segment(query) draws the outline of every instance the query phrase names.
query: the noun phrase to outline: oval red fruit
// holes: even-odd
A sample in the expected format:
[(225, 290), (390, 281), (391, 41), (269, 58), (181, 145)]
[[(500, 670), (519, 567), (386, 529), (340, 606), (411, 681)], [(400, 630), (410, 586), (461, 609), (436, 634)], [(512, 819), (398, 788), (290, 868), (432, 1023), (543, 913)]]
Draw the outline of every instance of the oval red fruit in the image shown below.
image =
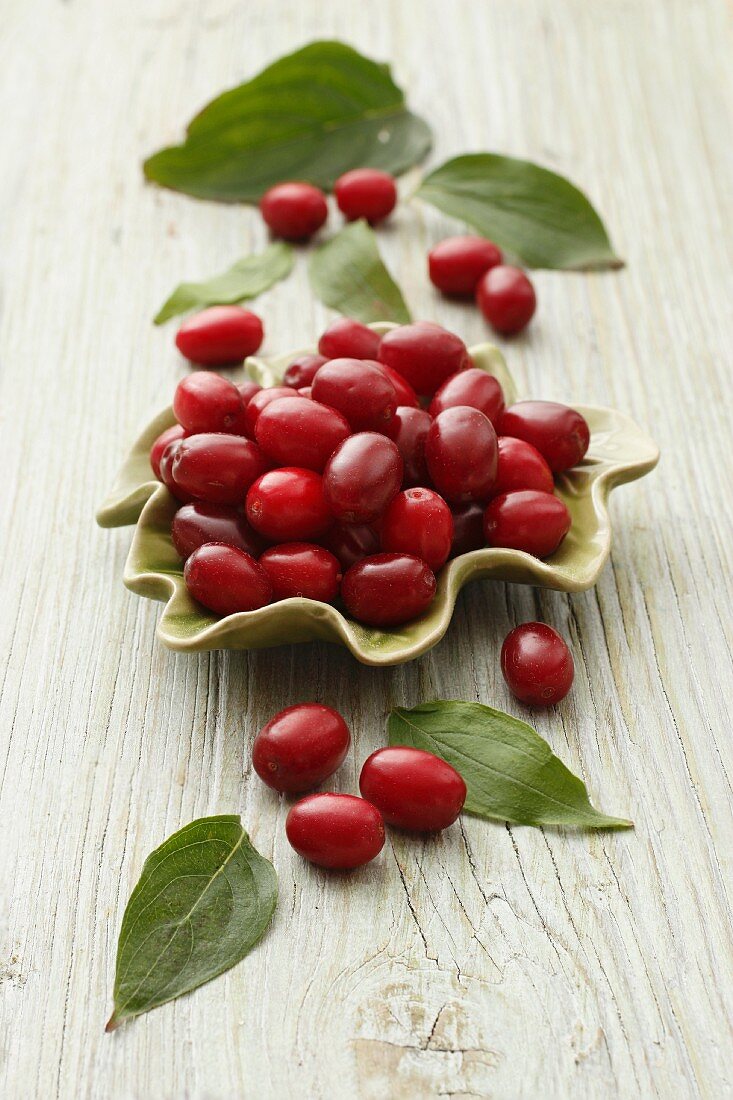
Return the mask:
[(502, 263), (502, 254), (500, 249), (492, 242), (482, 237), (470, 235), (464, 235), (443, 239), (428, 254), (429, 277), (434, 285), (445, 295), (472, 296), (481, 277), (491, 268)]
[(165, 430), (157, 437), (152, 446), (150, 452), (150, 464), (154, 474), (158, 480), (162, 480), (160, 466), (161, 459), (164, 452), (169, 443), (183, 439), (186, 435), (186, 431), (181, 424), (175, 424)]
[(476, 294), (477, 302), (482, 313), (496, 331), (504, 335), (512, 335), (518, 333), (529, 323), (536, 309), (536, 297), (533, 285), (527, 275), (518, 268), (506, 265), (499, 265), (488, 270), (478, 283)]
[(447, 408), (459, 406), (466, 406), (478, 409), (488, 418), (496, 429), (505, 408), (504, 394), (501, 385), (496, 377), (478, 368), (470, 368), (460, 372), (445, 381), (436, 393), (429, 407), (429, 412), (432, 417), (436, 417)]
[(347, 420), (353, 431), (382, 431), (386, 429), (397, 407), (397, 399), (394, 385), (377, 362), (349, 358), (331, 359), (319, 369), (314, 378), (311, 389), (312, 399), (339, 411)]
[(547, 558), (557, 550), (571, 526), (571, 516), (564, 502), (551, 494), (529, 490), (505, 493), (493, 498), (486, 509), (484, 517), (484, 536), (489, 546), (521, 550), (541, 559)]
[(185, 560), (199, 547), (208, 543), (218, 543), (236, 547), (255, 557), (259, 555), (266, 545), (257, 533), (252, 530), (241, 512), (230, 506), (195, 501), (180, 508), (173, 518), (171, 529), (171, 537), (177, 553)]
[(380, 528), (382, 549), (387, 552), (409, 554), (426, 562), (434, 572), (441, 568), (449, 556), (453, 537), (453, 521), (451, 511), (443, 498), (428, 488), (409, 488), (398, 494), (389, 505), (383, 517)]
[(257, 351), (262, 344), (264, 333), (262, 321), (257, 315), (235, 304), (209, 307), (187, 319), (179, 329), (175, 341), (178, 349), (189, 361), (204, 366), (223, 366), (239, 363)]
[(565, 697), (571, 688), (574, 676), (574, 665), (572, 655), (565, 641), (557, 631), (543, 623), (531, 622), (522, 624), (509, 633), (503, 644), (501, 654), (501, 666), (504, 677), (512, 693), (521, 701), (528, 705), (545, 706), (552, 705)]
[(269, 576), (273, 590), (273, 599), (278, 600), (294, 597), (301, 597), (330, 603), (337, 596), (341, 580), (341, 567), (336, 557), (327, 550), (317, 545), (303, 542), (279, 544), (270, 548), (261, 555), (259, 563)]
[(173, 459), (171, 470), (175, 484), (196, 499), (218, 504), (242, 504), (251, 485), (267, 469), (267, 463), (260, 449), (256, 444), (241, 436), (211, 433), (199, 433), (182, 440)]
[(554, 482), (552, 472), (544, 458), (536, 448), (523, 440), (508, 436), (499, 436), (498, 441), (498, 467), (496, 480), (493, 489), (495, 495), (509, 491), (532, 490), (549, 493), (554, 493)]
[(275, 236), (295, 242), (306, 240), (314, 234), (327, 220), (328, 208), (324, 194), (320, 189), (307, 183), (297, 182), (284, 182), (271, 187), (260, 200), (260, 211), (265, 222)]
[(435, 576), (426, 563), (418, 558), (402, 554), (382, 553), (362, 560), (350, 568), (343, 577), (341, 594), (348, 613), (354, 618), (369, 625), (378, 626), (398, 625), (416, 618), (429, 607), (434, 597), (436, 588)]
[(251, 525), (264, 537), (276, 542), (307, 541), (317, 539), (327, 531), (333, 520), (324, 496), (323, 481), (319, 474), (309, 469), (294, 467), (286, 467), (266, 472), (251, 485), (246, 498), (246, 515)]
[(188, 558), (184, 567), (184, 579), (189, 592), (203, 606), (219, 615), (226, 616), (234, 613), (259, 609), (270, 602), (272, 594), (269, 578), (253, 557), (241, 550), (231, 546), (215, 544), (205, 544), (193, 552)]
[(321, 335), (318, 346), (319, 353), (327, 359), (337, 359), (344, 358), (373, 360), (377, 358), (381, 339), (381, 335), (368, 326), (352, 318), (342, 317), (332, 323)]
[(385, 842), (385, 830), (381, 814), (371, 803), (352, 795), (325, 793), (308, 796), (292, 806), (286, 820), (286, 834), (289, 842), (298, 854), (311, 862), (329, 869), (353, 869), (369, 862), (379, 854)]
[(578, 464), (587, 452), (590, 441), (590, 429), (584, 417), (573, 408), (556, 402), (529, 400), (516, 403), (507, 409), (501, 419), (500, 428), (501, 434), (521, 439), (537, 448), (554, 473), (562, 472)]
[(464, 804), (467, 791), (463, 778), (450, 764), (429, 752), (407, 746), (395, 746), (377, 750), (365, 762), (362, 768), (359, 784), (362, 795), (377, 807), (388, 824), (411, 831), (434, 832), (447, 828), (456, 820)]
[(315, 400), (304, 400), (301, 394), (294, 397), (283, 397), (269, 403), (261, 410), (255, 426), (255, 437), (264, 454), (279, 466), (299, 466), (321, 472), (335, 448), (351, 434), (349, 424), (343, 415), (336, 410)]
[(178, 384), (173, 398), (173, 410), (177, 419), (190, 435), (205, 432), (229, 432), (236, 424), (242, 412), (242, 399), (238, 388), (228, 380), (216, 374), (204, 371), (198, 371), (189, 375)]
[(380, 344), (378, 360), (402, 374), (418, 394), (432, 395), (447, 378), (470, 365), (467, 349), (464, 343), (458, 336), (431, 322), (416, 322), (390, 330), (384, 335)]
[(325, 499), (334, 516), (343, 523), (370, 524), (380, 517), (400, 488), (403, 472), (402, 460), (396, 445), (384, 435), (372, 432), (362, 432), (349, 437), (335, 450), (324, 470), (323, 476)]
[(255, 739), (252, 752), (253, 767), (260, 778), (271, 788), (282, 793), (299, 792), (312, 789), (336, 771), (346, 757), (351, 741), (349, 729), (342, 716), (330, 707), (316, 703), (292, 705), (278, 713), (264, 726)]
[(334, 195), (340, 209), (349, 222), (364, 217), (372, 226), (385, 219), (393, 210), (397, 201), (397, 190), (394, 177), (383, 171), (370, 168), (361, 168), (348, 171), (337, 179), (334, 186)]
[(426, 437), (425, 454), (428, 470), (434, 486), (445, 499), (453, 502), (488, 499), (496, 478), (498, 453), (496, 433), (489, 419), (479, 410), (465, 406), (457, 406), (444, 410), (434, 420)]

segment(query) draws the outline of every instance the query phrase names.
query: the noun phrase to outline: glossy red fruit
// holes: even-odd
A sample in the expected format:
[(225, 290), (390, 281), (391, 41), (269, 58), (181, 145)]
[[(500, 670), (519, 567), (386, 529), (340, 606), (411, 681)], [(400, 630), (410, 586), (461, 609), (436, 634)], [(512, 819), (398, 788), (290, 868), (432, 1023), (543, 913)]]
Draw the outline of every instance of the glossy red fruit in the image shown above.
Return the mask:
[(314, 234), (327, 221), (328, 209), (325, 197), (321, 190), (309, 184), (300, 182), (285, 182), (273, 186), (265, 193), (260, 201), (260, 211), (265, 222), (275, 236), (296, 242), (306, 240)]
[(325, 499), (334, 516), (342, 523), (371, 524), (383, 513), (400, 488), (403, 471), (402, 460), (397, 446), (385, 436), (372, 432), (362, 432), (349, 437), (336, 449), (325, 467), (323, 477)]
[(257, 315), (236, 305), (223, 305), (207, 308), (184, 321), (177, 333), (175, 342), (178, 349), (191, 362), (204, 366), (223, 366), (239, 363), (257, 351), (262, 344), (264, 333), (262, 321)]
[(236, 420), (228, 430), (229, 433), (239, 435), (246, 436), (247, 432), (245, 420), (247, 406), (254, 395), (260, 392), (262, 387), (254, 381), (248, 379), (242, 383), (237, 384), (237, 388), (240, 394), (242, 405), (240, 413)]
[(387, 824), (403, 829), (422, 832), (435, 832), (449, 827), (457, 818), (463, 807), (467, 792), (463, 778), (450, 764), (429, 752), (407, 746), (396, 746), (378, 749), (363, 764), (359, 784), (362, 796), (378, 808)]
[(496, 429), (505, 408), (504, 394), (500, 383), (494, 376), (479, 368), (470, 368), (460, 372), (445, 381), (436, 393), (429, 407), (430, 416), (435, 417), (449, 407), (466, 406), (479, 409), (491, 422)]
[(491, 268), (501, 264), (503, 258), (501, 250), (492, 242), (479, 236), (465, 235), (444, 239), (428, 253), (429, 278), (443, 294), (455, 296), (473, 296), (480, 278)]
[(378, 357), (380, 361), (403, 375), (417, 393), (430, 396), (452, 375), (470, 365), (466, 346), (458, 336), (431, 322), (415, 322), (389, 331), (382, 337)]
[(590, 441), (590, 431), (587, 421), (579, 412), (563, 404), (546, 401), (522, 401), (508, 408), (502, 418), (500, 426), (501, 434), (521, 439), (537, 448), (554, 473), (562, 472), (578, 464), (587, 452)]
[(406, 379), (395, 370), (385, 364), (379, 364), (381, 369), (391, 381), (395, 389), (398, 407), (408, 407), (415, 408), (419, 407), (419, 401), (416, 392)]
[(344, 524), (335, 524), (323, 538), (323, 543), (339, 561), (343, 571), (367, 557), (377, 554), (380, 548), (379, 536), (374, 529), (366, 525)]
[(183, 504), (191, 502), (194, 498), (180, 486), (176, 484), (172, 474), (172, 465), (178, 450), (183, 440), (177, 439), (167, 444), (161, 456), (159, 464), (160, 479), (179, 502)]
[(420, 408), (398, 407), (388, 429), (389, 436), (396, 444), (403, 460), (404, 469), (402, 486), (406, 488), (417, 486), (426, 486), (430, 483), (425, 456), (425, 441), (433, 420), (428, 412)]
[(381, 814), (372, 804), (353, 795), (323, 793), (308, 796), (295, 804), (288, 814), (286, 821), (286, 834), (289, 842), (298, 854), (312, 863), (331, 869), (353, 869), (369, 862), (379, 854), (385, 842), (385, 830)]
[(429, 473), (434, 486), (445, 499), (453, 502), (488, 499), (496, 477), (498, 457), (497, 438), (492, 424), (481, 411), (465, 406), (458, 406), (444, 410), (434, 420), (426, 437), (425, 454)]
[(204, 432), (229, 432), (236, 423), (242, 412), (242, 399), (239, 391), (233, 383), (218, 375), (203, 370), (191, 374), (179, 383), (174, 394), (173, 409), (176, 418), (189, 434), (196, 434)]
[(157, 438), (152, 445), (150, 452), (150, 464), (156, 479), (161, 480), (160, 462), (164, 451), (170, 442), (178, 441), (184, 438), (186, 431), (181, 424), (176, 424), (164, 430)]
[(529, 323), (536, 309), (536, 297), (533, 285), (525, 273), (516, 267), (500, 265), (490, 269), (479, 281), (476, 293), (477, 302), (482, 313), (496, 331), (504, 335), (512, 335), (518, 333)]
[(344, 358), (373, 360), (377, 358), (382, 336), (368, 326), (352, 318), (342, 317), (332, 323), (320, 337), (318, 347), (319, 353), (327, 359), (339, 359)]
[(548, 493), (527, 490), (502, 494), (492, 499), (486, 509), (484, 519), (484, 536), (489, 546), (522, 550), (538, 558), (546, 558), (557, 550), (571, 526), (571, 515), (562, 500)]
[(300, 792), (314, 788), (337, 770), (345, 758), (351, 742), (349, 729), (342, 716), (330, 707), (316, 703), (306, 703), (288, 707), (277, 714), (265, 725), (255, 738), (252, 751), (252, 763), (257, 774), (269, 787), (282, 793)]
[(270, 403), (281, 398), (303, 396), (298, 394), (297, 390), (289, 386), (275, 386), (262, 389), (251, 397), (244, 412), (243, 418), (245, 433), (254, 440), (257, 420), (261, 411)]
[(498, 436), (498, 450), (499, 454), (497, 476), (493, 489), (495, 495), (509, 491), (532, 490), (549, 493), (554, 493), (553, 475), (546, 461), (537, 449), (523, 440), (509, 436)]
[(271, 580), (274, 600), (301, 597), (330, 603), (338, 594), (342, 575), (340, 563), (334, 555), (320, 546), (303, 542), (295, 542), (276, 545), (261, 554), (259, 562)]
[(178, 554), (185, 560), (199, 547), (208, 543), (218, 543), (236, 547), (255, 557), (259, 555), (266, 545), (261, 538), (249, 525), (243, 515), (233, 507), (196, 501), (179, 508), (173, 519), (171, 529), (172, 540)]
[(313, 399), (338, 410), (348, 421), (353, 431), (382, 431), (386, 429), (397, 407), (395, 387), (377, 362), (348, 358), (331, 359), (319, 369), (314, 378), (311, 389)]
[(510, 632), (503, 644), (501, 654), (501, 666), (504, 677), (511, 691), (520, 701), (533, 706), (547, 706), (558, 702), (566, 696), (572, 686), (574, 675), (574, 664), (571, 652), (561, 635), (548, 625), (536, 621), (520, 625)]
[(388, 173), (376, 169), (362, 168), (349, 171), (338, 178), (334, 186), (334, 194), (340, 210), (349, 221), (364, 218), (372, 225), (377, 224), (391, 213), (397, 203), (397, 190), (394, 178)]
[(368, 625), (381, 626), (398, 625), (416, 618), (428, 608), (434, 598), (436, 587), (434, 574), (425, 562), (415, 557), (402, 554), (382, 553), (365, 559), (351, 567), (343, 577), (341, 595), (348, 612), (352, 617)]
[(283, 377), (283, 384), (298, 390), (311, 385), (316, 372), (327, 360), (325, 356), (318, 354), (308, 354), (296, 358), (288, 367)]
[(317, 539), (327, 531), (333, 520), (324, 496), (323, 481), (319, 474), (309, 469), (293, 467), (288, 467), (266, 472), (251, 486), (246, 498), (246, 515), (251, 525), (264, 537), (276, 542), (308, 541)]
[(483, 503), (475, 502), (466, 502), (451, 505), (454, 528), (454, 534), (450, 554), (451, 558), (483, 548), (485, 544), (483, 527), (485, 507)]
[(191, 596), (208, 609), (223, 616), (238, 612), (255, 610), (268, 604), (272, 595), (270, 580), (265, 572), (249, 554), (235, 547), (210, 543), (201, 546), (188, 557), (184, 567), (184, 579)]
[(388, 507), (382, 519), (380, 528), (382, 549), (387, 552), (408, 554), (424, 560), (435, 573), (449, 557), (453, 536), (453, 518), (448, 505), (438, 494), (426, 488), (410, 488), (398, 494)]
[(336, 447), (351, 434), (350, 426), (344, 416), (334, 409), (314, 400), (304, 400), (302, 394), (294, 397), (283, 397), (269, 403), (260, 413), (255, 426), (255, 437), (264, 454), (277, 465), (303, 467), (321, 472)]
[(211, 433), (201, 433), (187, 437), (181, 442), (173, 459), (171, 470), (174, 483), (196, 499), (217, 504), (242, 504), (250, 486), (267, 469), (267, 463), (259, 447), (254, 443), (240, 436)]

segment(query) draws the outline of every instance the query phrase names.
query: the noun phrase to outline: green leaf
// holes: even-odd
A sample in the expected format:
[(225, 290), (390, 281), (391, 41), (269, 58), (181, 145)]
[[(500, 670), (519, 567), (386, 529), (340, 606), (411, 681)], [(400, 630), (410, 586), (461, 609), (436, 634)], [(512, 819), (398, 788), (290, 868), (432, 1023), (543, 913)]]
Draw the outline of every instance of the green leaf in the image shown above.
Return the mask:
[(398, 175), (424, 158), (432, 145), (428, 124), (407, 110), (403, 94), (390, 75), (389, 67), (375, 62), (338, 41), (317, 41), (274, 62), (251, 80), (217, 97), (190, 122), (184, 144), (160, 150), (143, 164), (147, 178), (169, 188), (207, 199), (256, 202), (273, 183), (298, 178), (329, 189), (347, 169), (369, 165)]
[(392, 278), (381, 259), (375, 235), (364, 220), (346, 226), (313, 253), (309, 265), (309, 276), (314, 293), (327, 305), (343, 314), (366, 323), (378, 321), (410, 322), (410, 313), (399, 288)]
[(447, 214), (472, 226), (516, 259), (530, 267), (577, 270), (621, 267), (624, 263), (615, 254), (601, 219), (586, 197), (566, 179), (531, 162), (489, 153), (462, 155), (448, 161), (433, 171), (423, 181), (416, 195)]
[(220, 274), (202, 282), (185, 282), (178, 285), (154, 318), (154, 324), (161, 325), (172, 317), (193, 309), (198, 309), (213, 305), (237, 303), (256, 297), (278, 281), (286, 277), (292, 269), (294, 258), (293, 249), (283, 242), (277, 242), (270, 245), (264, 252), (245, 257)]
[(254, 849), (237, 816), (219, 816), (196, 820), (171, 836), (149, 856), (125, 910), (118, 944), (113, 1013), (105, 1029), (111, 1031), (128, 1018), (135, 1017), (194, 989), (232, 967), (246, 955), (263, 934), (273, 914), (277, 898), (277, 880), (273, 866)]
[(397, 708), (391, 712), (388, 723), (390, 745), (407, 745), (431, 752), (450, 763), (463, 777), (467, 786), (466, 811), (481, 817), (535, 826), (550, 824), (574, 825), (586, 828), (632, 828), (631, 821), (606, 815), (591, 806), (585, 785), (552, 752), (549, 746), (528, 724), (480, 703), (437, 700), (408, 709)]

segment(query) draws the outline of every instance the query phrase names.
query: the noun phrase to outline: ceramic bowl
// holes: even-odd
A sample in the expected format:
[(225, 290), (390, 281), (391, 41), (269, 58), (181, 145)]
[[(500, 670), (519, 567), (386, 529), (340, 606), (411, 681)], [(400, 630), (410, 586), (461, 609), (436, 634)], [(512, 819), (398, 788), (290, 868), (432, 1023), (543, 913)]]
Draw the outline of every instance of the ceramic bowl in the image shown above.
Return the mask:
[[(147, 455), (154, 439), (176, 421), (170, 408), (158, 415), (143, 432), (128, 455), (109, 496), (96, 515), (103, 528), (137, 524), (124, 573), (124, 584), (138, 595), (166, 602), (158, 627), (158, 638), (174, 650), (252, 649), (321, 639), (346, 646), (359, 661), (371, 665), (392, 665), (415, 659), (436, 644), (448, 629), (458, 593), (465, 583), (481, 578), (527, 584), (569, 592), (587, 589), (596, 581), (610, 554), (611, 533), (607, 504), (611, 489), (641, 477), (655, 467), (660, 453), (652, 440), (626, 416), (612, 409), (576, 405), (591, 427), (590, 449), (582, 464), (557, 478), (557, 491), (572, 513), (572, 528), (557, 553), (541, 561), (524, 552), (497, 548), (482, 549), (454, 558), (439, 572), (436, 598), (427, 613), (406, 625), (387, 630), (373, 629), (351, 620), (335, 607), (303, 598), (290, 598), (255, 611), (238, 613), (221, 618), (206, 611), (189, 596), (183, 580), (182, 564), (175, 551), (170, 534), (171, 522), (178, 505), (166, 488), (153, 478)], [(517, 399), (515, 387), (499, 349), (487, 343), (470, 349), (474, 365), (498, 376), (509, 404)], [(265, 386), (280, 380), (286, 367), (302, 350), (270, 360), (250, 358), (245, 365), (247, 374)], [(380, 332), (392, 327), (383, 323), (372, 326)]]

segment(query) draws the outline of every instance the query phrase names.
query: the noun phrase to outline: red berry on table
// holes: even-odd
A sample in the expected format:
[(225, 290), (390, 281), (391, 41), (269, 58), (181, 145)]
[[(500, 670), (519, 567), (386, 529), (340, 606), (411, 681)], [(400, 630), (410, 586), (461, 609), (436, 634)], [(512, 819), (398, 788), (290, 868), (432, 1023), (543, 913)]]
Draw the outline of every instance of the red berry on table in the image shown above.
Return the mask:
[(188, 557), (184, 567), (184, 579), (188, 590), (195, 600), (211, 611), (224, 616), (238, 612), (256, 610), (268, 604), (271, 600), (272, 590), (268, 576), (253, 557), (241, 550), (231, 546), (210, 543), (201, 546)]
[(483, 503), (469, 501), (451, 505), (454, 528), (454, 535), (450, 554), (451, 558), (483, 548), (485, 544), (483, 527), (485, 507)]
[(503, 389), (497, 378), (483, 370), (476, 368), (469, 368), (459, 372), (445, 381), (435, 394), (429, 407), (430, 416), (435, 417), (447, 408), (459, 406), (468, 406), (478, 409), (485, 414), (496, 429), (505, 408)]
[(411, 747), (395, 746), (377, 750), (364, 763), (360, 776), (359, 785), (362, 796), (376, 806), (387, 824), (410, 831), (431, 832), (443, 830), (455, 822), (465, 802), (467, 791), (463, 778), (450, 764), (431, 753)]
[(382, 519), (380, 529), (382, 550), (391, 553), (404, 553), (423, 559), (435, 573), (449, 557), (453, 536), (453, 521), (451, 512), (445, 501), (436, 493), (426, 488), (410, 488), (398, 494), (388, 507)]
[(185, 437), (186, 432), (182, 425), (176, 424), (164, 430), (157, 438), (152, 445), (150, 452), (150, 465), (155, 476), (158, 480), (162, 480), (161, 476), (160, 465), (161, 459), (164, 452), (169, 443), (180, 440)]
[(331, 602), (338, 594), (342, 575), (340, 563), (332, 553), (320, 546), (304, 542), (281, 543), (265, 551), (259, 559), (259, 563), (269, 576), (273, 590), (273, 599), (278, 600), (299, 597), (326, 602)]
[(466, 406), (456, 406), (441, 412), (432, 423), (426, 438), (425, 453), (429, 473), (435, 488), (448, 501), (484, 500), (489, 497), (496, 478), (498, 453), (496, 433), (489, 419), (479, 410)]
[(341, 595), (349, 615), (363, 623), (374, 626), (390, 626), (402, 624), (415, 618), (428, 609), (435, 595), (436, 585), (434, 574), (425, 562), (415, 557), (402, 554), (382, 553), (362, 560), (350, 568), (343, 577)]
[(463, 235), (445, 239), (437, 244), (428, 254), (429, 279), (443, 294), (455, 296), (473, 296), (480, 278), (491, 268), (501, 264), (503, 259), (501, 250), (492, 242), (482, 237), (471, 235)]
[(247, 494), (245, 511), (249, 522), (255, 530), (269, 540), (277, 542), (311, 541), (325, 534), (334, 519), (324, 498), (323, 481), (320, 474), (306, 468), (286, 467), (265, 472), (250, 488)]
[(259, 447), (254, 443), (240, 436), (211, 433), (201, 433), (185, 438), (179, 445), (173, 460), (171, 471), (175, 484), (196, 499), (217, 504), (242, 504), (251, 485), (267, 469), (267, 462)]
[(395, 412), (397, 405), (395, 387), (377, 362), (349, 358), (331, 359), (319, 369), (314, 378), (311, 388), (312, 398), (339, 411), (348, 421), (353, 431), (381, 431), (386, 429)]
[(342, 716), (330, 707), (315, 702), (290, 706), (277, 714), (265, 725), (255, 738), (252, 751), (252, 763), (257, 774), (270, 788), (282, 793), (302, 792), (313, 788), (334, 773), (345, 759), (351, 741), (349, 729)]
[(406, 379), (394, 369), (385, 364), (379, 363), (380, 368), (387, 376), (391, 381), (395, 389), (397, 402), (397, 407), (416, 408), (420, 407), (418, 397), (414, 389)]
[(578, 464), (587, 452), (590, 441), (590, 431), (587, 421), (579, 412), (563, 404), (547, 401), (526, 400), (516, 403), (505, 411), (500, 424), (500, 435), (512, 436), (531, 444), (540, 452), (553, 472), (560, 473)]
[(554, 629), (543, 623), (531, 622), (520, 625), (510, 632), (503, 644), (501, 654), (501, 666), (504, 677), (512, 693), (525, 704), (536, 706), (547, 706), (558, 702), (566, 696), (572, 686), (574, 675), (574, 664), (571, 652), (564, 640)]
[(372, 225), (376, 224), (386, 218), (393, 210), (397, 201), (397, 190), (394, 178), (386, 172), (369, 168), (350, 170), (338, 178), (334, 186), (334, 194), (340, 210), (349, 221), (364, 218)]
[(381, 339), (381, 335), (365, 324), (354, 319), (346, 317), (341, 317), (332, 323), (320, 337), (318, 347), (319, 353), (327, 359), (336, 359), (345, 358), (373, 360), (377, 358)]
[(554, 484), (552, 472), (544, 458), (536, 448), (523, 440), (509, 436), (498, 436), (498, 467), (496, 480), (493, 489), (494, 496), (506, 492), (524, 490), (534, 490), (547, 493), (554, 493)]
[(398, 407), (388, 429), (388, 435), (396, 444), (403, 460), (404, 470), (402, 484), (404, 488), (429, 485), (429, 478), (425, 456), (425, 441), (432, 422), (432, 417), (424, 409), (408, 407)]
[(322, 354), (306, 354), (295, 359), (288, 367), (283, 376), (283, 385), (299, 390), (311, 385), (316, 372), (327, 360)]
[(374, 529), (366, 525), (344, 524), (335, 524), (323, 538), (321, 542), (335, 555), (344, 571), (365, 558), (377, 554), (380, 548), (380, 542), (379, 537)]
[(302, 394), (294, 397), (283, 397), (269, 403), (261, 410), (255, 426), (255, 437), (264, 454), (279, 466), (299, 466), (322, 472), (329, 458), (338, 445), (351, 435), (349, 423), (337, 410), (314, 400), (304, 400)]
[(260, 211), (265, 222), (273, 234), (286, 240), (297, 242), (306, 240), (319, 230), (327, 219), (328, 209), (325, 196), (320, 189), (307, 183), (297, 182), (285, 182), (273, 186), (265, 193), (260, 201)]
[(178, 349), (188, 360), (202, 366), (223, 366), (239, 363), (257, 351), (262, 344), (264, 333), (262, 321), (257, 315), (236, 305), (209, 307), (184, 321), (178, 331), (175, 342)]
[(299, 397), (298, 391), (292, 387), (283, 385), (264, 388), (252, 396), (244, 411), (243, 422), (245, 433), (251, 438), (255, 438), (256, 425), (260, 412), (270, 403), (285, 397)]
[(541, 559), (547, 558), (557, 550), (571, 527), (571, 516), (564, 502), (555, 496), (548, 493), (527, 490), (504, 493), (492, 499), (486, 509), (484, 519), (484, 534), (488, 546), (521, 550)]
[(173, 409), (176, 418), (188, 433), (197, 434), (203, 432), (229, 432), (237, 423), (243, 408), (241, 395), (237, 387), (230, 381), (216, 374), (199, 371), (191, 374), (179, 383), (174, 394)]
[(385, 830), (381, 814), (371, 803), (352, 795), (328, 793), (309, 795), (295, 804), (289, 812), (286, 821), (286, 834), (289, 842), (296, 852), (310, 862), (329, 869), (354, 869), (367, 863), (378, 855), (385, 843)]
[(342, 523), (370, 524), (380, 517), (400, 488), (403, 472), (402, 460), (397, 446), (385, 436), (372, 432), (362, 432), (351, 436), (336, 449), (324, 469), (323, 480), (325, 499), (334, 516)]
[(418, 394), (431, 396), (447, 378), (470, 365), (467, 347), (458, 336), (431, 322), (416, 322), (390, 330), (382, 337), (378, 357), (380, 361), (403, 375)]
[(536, 309), (536, 297), (533, 285), (525, 273), (516, 267), (500, 265), (490, 269), (479, 281), (476, 293), (477, 302), (482, 313), (496, 331), (503, 335), (513, 335), (524, 329), (531, 319)]
[(231, 506), (195, 501), (180, 508), (172, 520), (171, 534), (174, 547), (182, 559), (187, 559), (196, 549), (207, 543), (218, 543), (233, 546), (255, 557), (259, 555), (265, 547), (265, 542), (251, 528), (242, 514)]

